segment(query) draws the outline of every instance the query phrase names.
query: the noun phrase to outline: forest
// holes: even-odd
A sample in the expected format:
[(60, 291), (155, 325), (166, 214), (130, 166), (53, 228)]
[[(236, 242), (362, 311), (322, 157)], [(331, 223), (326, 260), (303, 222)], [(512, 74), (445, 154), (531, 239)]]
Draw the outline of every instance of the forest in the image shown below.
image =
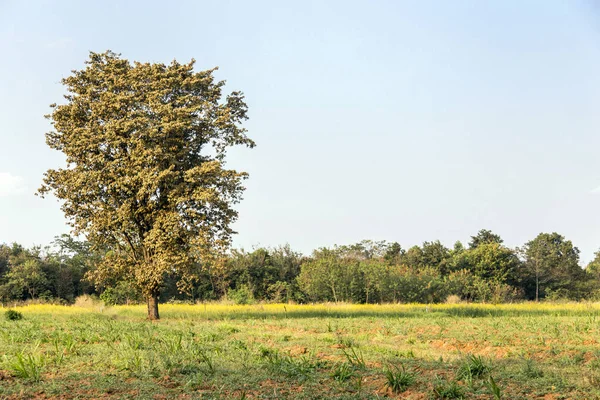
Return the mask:
[[(313, 303), (318, 302), (375, 303), (426, 303), (465, 302), (500, 303), (533, 300), (597, 300), (600, 296), (600, 251), (588, 265), (580, 265), (579, 249), (559, 233), (542, 233), (521, 247), (511, 248), (504, 245), (501, 237), (489, 230), (482, 229), (465, 245), (458, 241), (450, 249), (437, 240), (404, 249), (399, 243), (367, 240), (354, 244), (315, 249), (309, 256), (295, 251), (288, 245), (270, 248), (262, 247), (248, 251), (241, 249), (230, 250), (221, 268), (206, 269), (198, 266), (197, 277), (186, 291), (176, 286), (180, 278), (175, 271), (165, 276), (160, 292), (160, 302), (229, 301), (238, 304), (265, 302)], [(92, 284), (89, 277), (106, 254), (87, 243), (64, 235), (55, 239), (51, 246), (26, 248), (19, 244), (0, 244), (0, 299), (3, 303), (37, 301), (71, 304), (80, 295), (96, 295), (108, 305), (143, 303), (142, 290), (125, 277), (115, 279), (100, 286)]]

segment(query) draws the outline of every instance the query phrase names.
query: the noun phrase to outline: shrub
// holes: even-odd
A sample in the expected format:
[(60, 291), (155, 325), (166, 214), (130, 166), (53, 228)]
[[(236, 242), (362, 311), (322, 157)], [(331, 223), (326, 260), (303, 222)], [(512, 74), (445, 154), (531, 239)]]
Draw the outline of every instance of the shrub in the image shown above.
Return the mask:
[(14, 321), (23, 319), (23, 314), (15, 310), (10, 309), (5, 312), (5, 318), (8, 320)]
[(105, 305), (110, 306), (122, 304), (137, 303), (142, 301), (142, 297), (138, 291), (137, 291), (132, 283), (124, 281), (117, 283), (117, 286), (106, 288), (99, 298), (104, 302)]
[(236, 304), (250, 304), (254, 303), (254, 299), (251, 289), (246, 285), (242, 285), (237, 289), (230, 289), (227, 293), (227, 297)]

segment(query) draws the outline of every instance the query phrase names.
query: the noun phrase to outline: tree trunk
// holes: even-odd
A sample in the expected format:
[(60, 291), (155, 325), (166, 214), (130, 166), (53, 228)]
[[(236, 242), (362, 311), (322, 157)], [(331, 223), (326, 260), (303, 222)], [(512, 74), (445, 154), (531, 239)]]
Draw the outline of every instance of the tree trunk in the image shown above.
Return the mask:
[(338, 301), (335, 288), (335, 284), (331, 285), (332, 292), (334, 299), (334, 300), (337, 304)]
[(148, 313), (148, 319), (151, 320), (157, 320), (161, 317), (159, 317), (158, 304), (159, 303), (158, 299), (158, 295), (151, 295), (147, 297)]

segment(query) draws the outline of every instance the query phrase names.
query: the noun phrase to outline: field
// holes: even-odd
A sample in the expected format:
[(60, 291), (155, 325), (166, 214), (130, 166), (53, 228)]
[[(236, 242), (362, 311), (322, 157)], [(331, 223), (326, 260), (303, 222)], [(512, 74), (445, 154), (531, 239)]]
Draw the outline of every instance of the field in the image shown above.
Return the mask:
[(217, 304), (199, 305), (167, 305), (161, 305), (161, 321), (146, 322), (144, 306), (125, 306), (112, 308), (36, 305), (15, 308), (25, 316), (22, 320), (12, 321), (0, 316), (0, 399), (38, 398), (121, 398), (160, 399), (183, 398), (230, 399), (332, 398), (347, 399), (407, 398), (412, 399), (462, 398), (553, 399), (600, 399), (600, 304), (440, 305), (263, 305), (237, 306)]

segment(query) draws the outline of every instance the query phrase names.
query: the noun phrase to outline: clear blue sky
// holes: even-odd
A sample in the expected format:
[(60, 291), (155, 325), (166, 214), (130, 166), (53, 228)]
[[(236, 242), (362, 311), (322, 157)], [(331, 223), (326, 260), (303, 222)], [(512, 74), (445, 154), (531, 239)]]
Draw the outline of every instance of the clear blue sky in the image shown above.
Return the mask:
[(286, 243), (305, 253), (316, 247), (350, 243), (365, 239), (399, 241), (405, 248), (435, 238), (450, 246), (486, 227), (501, 235), (509, 246), (519, 246), (543, 231), (557, 231), (576, 243), (586, 262), (600, 246), (600, 136), (600, 8), (591, 1), (306, 1), (288, 2), (172, 1), (0, 1), (0, 242), (18, 241), (26, 245), (46, 244), (67, 229), (57, 201), (33, 196), (46, 169), (62, 165), (61, 155), (47, 148), (43, 136), (50, 124), (43, 117), (51, 103), (62, 101), (60, 79), (82, 66), (89, 52), (110, 49), (131, 60), (163, 62), (196, 58), (199, 70), (219, 66), (218, 77), (227, 80), (227, 90), (244, 90), (250, 108), (249, 133), (259, 147), (232, 151), (230, 165), (250, 172), (244, 201), (240, 205), (235, 246), (274, 245)]

